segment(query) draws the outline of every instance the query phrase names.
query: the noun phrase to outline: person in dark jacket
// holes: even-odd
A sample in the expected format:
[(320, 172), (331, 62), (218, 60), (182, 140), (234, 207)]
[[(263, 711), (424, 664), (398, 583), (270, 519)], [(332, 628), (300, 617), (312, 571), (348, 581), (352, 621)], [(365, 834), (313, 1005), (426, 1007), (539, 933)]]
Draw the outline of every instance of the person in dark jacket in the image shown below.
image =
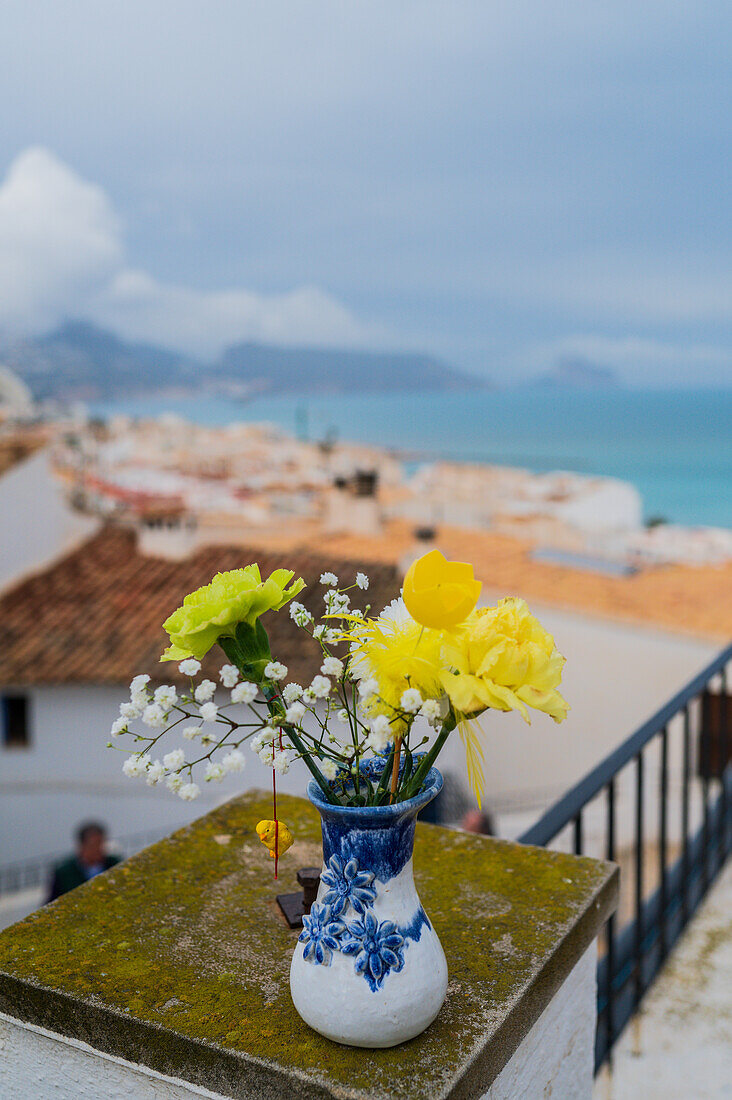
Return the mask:
[(79, 826), (76, 832), (76, 853), (68, 859), (55, 866), (47, 902), (52, 901), (118, 863), (120, 858), (106, 853), (107, 835), (105, 827), (97, 822), (87, 822)]

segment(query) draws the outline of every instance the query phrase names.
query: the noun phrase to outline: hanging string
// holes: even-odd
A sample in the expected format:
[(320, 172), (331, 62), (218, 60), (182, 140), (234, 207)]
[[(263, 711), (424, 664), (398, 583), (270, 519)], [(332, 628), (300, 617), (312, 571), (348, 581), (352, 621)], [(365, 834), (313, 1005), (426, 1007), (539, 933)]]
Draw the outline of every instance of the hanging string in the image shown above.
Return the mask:
[[(278, 879), (279, 836), (279, 822), (277, 816), (276, 781), (276, 771), (273, 765), (272, 771), (273, 789), (273, 817), (275, 825), (274, 871), (274, 880)], [(272, 745), (273, 761), (275, 750), (275, 740), (273, 735)]]

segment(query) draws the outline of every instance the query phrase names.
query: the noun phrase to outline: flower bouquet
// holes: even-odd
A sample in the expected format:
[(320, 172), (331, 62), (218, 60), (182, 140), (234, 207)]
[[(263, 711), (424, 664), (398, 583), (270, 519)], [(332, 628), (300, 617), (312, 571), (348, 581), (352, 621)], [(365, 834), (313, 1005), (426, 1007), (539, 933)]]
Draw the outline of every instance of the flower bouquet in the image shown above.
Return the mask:
[[(487, 710), (518, 710), (528, 722), (530, 707), (561, 721), (568, 709), (558, 689), (565, 659), (522, 599), (508, 597), (492, 608), (477, 607), (481, 587), (468, 563), (449, 562), (436, 549), (411, 564), (401, 596), (376, 615), (351, 603), (368, 592), (368, 578), (362, 573), (344, 587), (333, 573), (322, 573), (324, 609), (319, 621), (295, 598), (305, 586), (290, 570), (278, 569), (263, 581), (257, 564), (215, 576), (210, 584), (190, 594), (164, 624), (171, 641), (160, 660), (176, 661), (191, 685), (181, 694), (170, 684), (151, 689), (149, 676), (136, 676), (111, 736), (133, 738), (134, 751), (125, 759), (122, 770), (191, 800), (201, 793), (196, 777), (212, 783), (244, 768), (246, 743), (273, 772), (273, 818), (255, 825), (276, 866), (294, 839), (276, 811), (276, 776), (301, 759), (312, 775), (307, 792), (322, 816), (324, 864), (318, 898), (304, 924), (292, 961), (291, 986), (295, 1007), (312, 1027), (337, 1041), (362, 1046), (390, 1046), (419, 1033), (436, 1015), (446, 994), (447, 972), (442, 948), (414, 889), (411, 858), (417, 813), (441, 790), (442, 778), (433, 764), (453, 730), (465, 745), (468, 779), (480, 805), (483, 788), (482, 752), (476, 720)], [(294, 622), (321, 651), (320, 671), (307, 686), (288, 681), (288, 668), (272, 654), (262, 616), (287, 607)], [(213, 700), (218, 684), (199, 677), (202, 658), (217, 644), (226, 658), (218, 676), (229, 697), (223, 705)], [(170, 746), (169, 733), (178, 732), (186, 745)], [(157, 747), (166, 736), (166, 753)]]

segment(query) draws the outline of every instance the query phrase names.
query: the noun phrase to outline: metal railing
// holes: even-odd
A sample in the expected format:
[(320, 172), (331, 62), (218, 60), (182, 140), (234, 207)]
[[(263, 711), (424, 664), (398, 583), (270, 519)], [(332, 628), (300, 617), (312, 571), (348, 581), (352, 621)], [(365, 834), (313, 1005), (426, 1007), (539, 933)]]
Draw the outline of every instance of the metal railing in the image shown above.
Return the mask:
[[(0, 866), (0, 896), (17, 893), (21, 891), (50, 885), (54, 866), (70, 856), (68, 851), (49, 854), (28, 860), (17, 861)], [(181, 827), (161, 826), (157, 829), (138, 833), (119, 838), (112, 838), (109, 843), (109, 851), (125, 859)]]
[(619, 909), (606, 923), (601, 939), (598, 969), (598, 1018), (595, 1054), (596, 1071), (602, 1065), (677, 939), (729, 854), (732, 840), (732, 769), (730, 765), (730, 721), (732, 701), (728, 688), (728, 667), (732, 659), (731, 644), (685, 687), (563, 797), (519, 838), (521, 843), (556, 847), (617, 862), (621, 864), (621, 889)]

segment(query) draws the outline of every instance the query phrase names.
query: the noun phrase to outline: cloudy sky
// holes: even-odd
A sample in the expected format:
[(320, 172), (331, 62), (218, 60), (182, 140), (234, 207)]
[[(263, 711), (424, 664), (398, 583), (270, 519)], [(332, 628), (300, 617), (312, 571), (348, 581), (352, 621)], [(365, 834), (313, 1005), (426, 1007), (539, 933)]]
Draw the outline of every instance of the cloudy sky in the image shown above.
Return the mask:
[(43, 331), (67, 316), (87, 317), (123, 333), (211, 356), (229, 341), (245, 337), (275, 342), (416, 348), (503, 381), (524, 379), (571, 355), (616, 368), (633, 385), (732, 381), (732, 282), (730, 172), (732, 6), (727, 2), (523, 0), (256, 0), (128, 0), (118, 4), (93, 0), (4, 0), (0, 19), (0, 331)]

